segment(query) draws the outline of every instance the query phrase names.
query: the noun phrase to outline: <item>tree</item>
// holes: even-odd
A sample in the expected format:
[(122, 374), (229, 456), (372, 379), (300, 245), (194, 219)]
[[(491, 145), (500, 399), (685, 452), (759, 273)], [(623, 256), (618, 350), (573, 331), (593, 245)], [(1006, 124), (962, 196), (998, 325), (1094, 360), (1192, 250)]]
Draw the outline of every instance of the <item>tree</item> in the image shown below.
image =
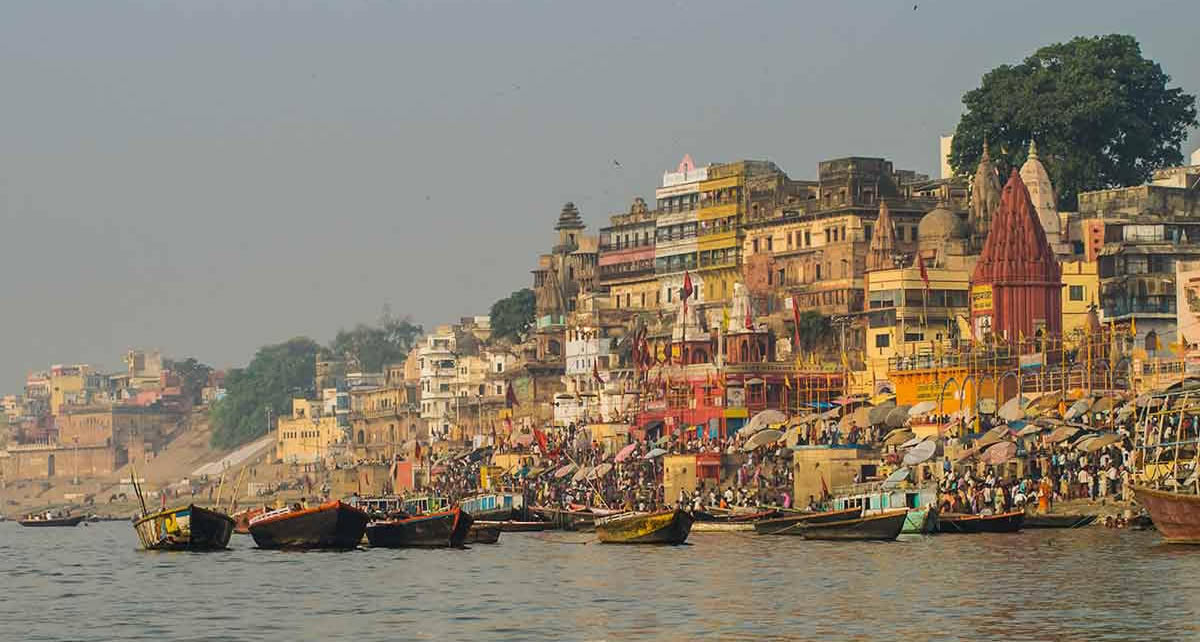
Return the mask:
[(819, 345), (833, 336), (833, 330), (830, 318), (822, 315), (814, 310), (806, 310), (800, 314), (798, 332), (802, 349), (807, 352), (812, 352)]
[(379, 372), (388, 364), (403, 362), (419, 337), (423, 334), (423, 328), (419, 325), (413, 324), (409, 318), (396, 318), (391, 316), (390, 312), (385, 311), (378, 326), (370, 326), (361, 323), (351, 330), (340, 330), (328, 348), (334, 355), (343, 358), (356, 369), (363, 372)]
[(513, 293), (508, 297), (495, 302), (492, 306), (490, 312), (490, 322), (493, 339), (507, 339), (515, 343), (522, 342), (535, 321), (536, 299), (534, 292), (528, 288), (524, 288)]
[(267, 409), (275, 416), (291, 411), (291, 398), (311, 394), (314, 383), (315, 361), (322, 348), (315, 342), (305, 337), (298, 337), (285, 342), (260, 348), (246, 369), (231, 369), (225, 380), (226, 396), (212, 406), (210, 415), (212, 430), (211, 444), (217, 448), (233, 448), (268, 432)]
[(950, 157), (951, 166), (960, 174), (973, 174), (986, 140), (1004, 179), (1011, 167), (1018, 167), (1025, 161), (1031, 139), (1037, 142), (1039, 156), (1058, 192), (1059, 210), (1075, 211), (1079, 192), (1146, 183), (1155, 169), (1182, 163), (1181, 147), (1189, 128), (1198, 125), (1195, 96), (1167, 86), (1170, 78), (1157, 63), (1142, 56), (1138, 40), (1125, 34), (1079, 38), (1043, 47), (1017, 65), (1002, 65), (984, 75), (980, 86), (962, 97), (966, 110), (956, 129)]
[(192, 357), (179, 361), (168, 359), (163, 365), (169, 370), (180, 378), (183, 394), (189, 397), (193, 404), (200, 404), (203, 387), (207, 386), (209, 377), (214, 369)]

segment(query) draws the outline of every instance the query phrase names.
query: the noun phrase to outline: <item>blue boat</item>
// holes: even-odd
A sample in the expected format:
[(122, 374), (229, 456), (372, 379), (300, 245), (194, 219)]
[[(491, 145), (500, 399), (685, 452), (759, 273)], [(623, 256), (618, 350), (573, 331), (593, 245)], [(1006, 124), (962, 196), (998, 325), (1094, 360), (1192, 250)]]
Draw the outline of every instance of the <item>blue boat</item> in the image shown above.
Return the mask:
[(872, 515), (904, 508), (908, 511), (901, 534), (925, 534), (933, 532), (936, 521), (937, 503), (938, 495), (936, 486), (927, 486), (916, 488), (884, 488), (882, 484), (860, 484), (838, 489), (837, 497), (833, 501), (834, 510), (861, 508), (864, 516)]
[(523, 518), (525, 510), (524, 497), (521, 493), (505, 492), (484, 493), (463, 499), (459, 502), (459, 506), (477, 520), (488, 521), (503, 521)]

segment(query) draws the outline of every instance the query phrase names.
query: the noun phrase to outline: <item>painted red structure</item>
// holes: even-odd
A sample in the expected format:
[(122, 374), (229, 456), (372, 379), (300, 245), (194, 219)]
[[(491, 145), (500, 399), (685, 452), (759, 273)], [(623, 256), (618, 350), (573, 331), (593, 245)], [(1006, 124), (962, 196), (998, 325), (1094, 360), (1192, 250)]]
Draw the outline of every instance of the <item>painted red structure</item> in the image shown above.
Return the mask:
[(1060, 266), (1050, 247), (1027, 188), (1014, 169), (1003, 189), (1000, 204), (992, 217), (991, 225), (972, 279), (971, 300), (972, 323), (977, 340), (992, 334), (1022, 352), (1047, 350), (1061, 338), (1062, 283)]

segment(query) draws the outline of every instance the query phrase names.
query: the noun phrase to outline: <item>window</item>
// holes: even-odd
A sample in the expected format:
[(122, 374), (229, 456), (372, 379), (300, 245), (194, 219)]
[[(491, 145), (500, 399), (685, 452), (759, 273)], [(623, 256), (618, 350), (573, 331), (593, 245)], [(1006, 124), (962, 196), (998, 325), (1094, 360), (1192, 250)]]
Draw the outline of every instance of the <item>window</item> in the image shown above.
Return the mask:
[(804, 234), (804, 245), (807, 247), (811, 246), (811, 235), (809, 231), (805, 231)]
[(914, 332), (905, 330), (904, 338), (906, 342), (916, 342), (923, 341), (925, 335), (920, 331)]
[(885, 348), (890, 346), (890, 334), (884, 333), (875, 336), (875, 348)]
[(752, 244), (753, 250), (756, 254), (759, 250), (759, 239), (755, 238)]
[(896, 238), (897, 241), (904, 241), (904, 234), (905, 228), (902, 226), (895, 226)]
[(772, 237), (767, 237), (766, 240), (766, 250), (769, 252), (773, 250), (772, 243)]
[(1071, 285), (1069, 288), (1069, 299), (1072, 301), (1083, 301), (1085, 296), (1085, 288), (1081, 285)]

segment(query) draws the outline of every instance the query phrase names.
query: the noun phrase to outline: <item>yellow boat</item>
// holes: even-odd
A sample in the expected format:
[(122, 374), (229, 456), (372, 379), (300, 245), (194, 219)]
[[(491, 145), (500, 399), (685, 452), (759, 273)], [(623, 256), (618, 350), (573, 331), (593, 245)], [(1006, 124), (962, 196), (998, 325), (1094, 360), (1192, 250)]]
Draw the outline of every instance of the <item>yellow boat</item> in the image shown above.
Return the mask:
[(644, 544), (681, 544), (685, 542), (691, 530), (693, 518), (689, 513), (679, 509), (649, 513), (622, 513), (597, 520), (595, 526), (599, 541), (605, 543)]

